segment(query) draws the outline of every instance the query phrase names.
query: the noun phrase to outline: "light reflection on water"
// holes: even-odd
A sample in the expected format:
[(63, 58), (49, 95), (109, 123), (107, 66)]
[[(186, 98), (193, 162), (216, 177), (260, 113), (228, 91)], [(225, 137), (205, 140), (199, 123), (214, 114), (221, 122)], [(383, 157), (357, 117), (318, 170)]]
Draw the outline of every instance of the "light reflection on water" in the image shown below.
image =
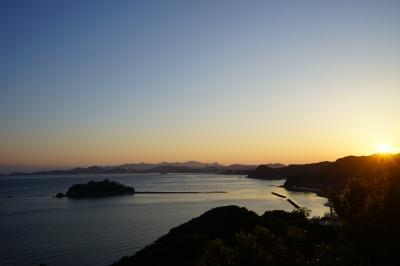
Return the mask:
[[(281, 187), (284, 181), (269, 181), (249, 179), (234, 175), (194, 174), (170, 174), (166, 175), (154, 174), (120, 174), (122, 175), (15, 177), (1, 177), (0, 184), (0, 265), (38, 265), (45, 262), (48, 266), (59, 265), (107, 265), (125, 255), (129, 255), (148, 244), (167, 232), (171, 228), (199, 215), (211, 208), (232, 204), (242, 206), (261, 214), (268, 210), (276, 209), (293, 210), (292, 206), (284, 199), (271, 195), (272, 191), (286, 195), (301, 205), (312, 210), (312, 215), (322, 215), (329, 210), (323, 205), (327, 200), (312, 193), (290, 192)], [(84, 200), (55, 199), (51, 197), (58, 192), (64, 192), (74, 183), (85, 183), (91, 180), (100, 180), (107, 178), (135, 187), (137, 191), (227, 191), (222, 194), (140, 194), (129, 196)]]

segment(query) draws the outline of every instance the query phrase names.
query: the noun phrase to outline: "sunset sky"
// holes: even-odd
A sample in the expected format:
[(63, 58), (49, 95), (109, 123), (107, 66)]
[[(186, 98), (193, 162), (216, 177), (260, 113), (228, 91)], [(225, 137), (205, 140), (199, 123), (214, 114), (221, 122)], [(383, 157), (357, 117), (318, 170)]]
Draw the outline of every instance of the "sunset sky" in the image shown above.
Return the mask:
[(375, 153), (380, 145), (386, 144), (395, 152), (400, 152), (400, 1), (245, 1), (193, 1), (0, 1), (0, 164), (21, 164), (55, 166), (194, 160), (227, 163), (301, 163), (335, 159), (350, 154), (359, 155)]

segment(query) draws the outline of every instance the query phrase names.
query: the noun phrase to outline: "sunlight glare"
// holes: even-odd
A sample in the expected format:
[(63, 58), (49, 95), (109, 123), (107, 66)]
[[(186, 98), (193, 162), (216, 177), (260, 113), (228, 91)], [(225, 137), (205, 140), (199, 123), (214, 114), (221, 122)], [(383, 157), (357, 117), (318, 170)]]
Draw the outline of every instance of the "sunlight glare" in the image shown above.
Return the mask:
[(385, 144), (379, 144), (378, 147), (378, 152), (381, 153), (390, 153), (392, 149), (391, 148), (389, 145)]

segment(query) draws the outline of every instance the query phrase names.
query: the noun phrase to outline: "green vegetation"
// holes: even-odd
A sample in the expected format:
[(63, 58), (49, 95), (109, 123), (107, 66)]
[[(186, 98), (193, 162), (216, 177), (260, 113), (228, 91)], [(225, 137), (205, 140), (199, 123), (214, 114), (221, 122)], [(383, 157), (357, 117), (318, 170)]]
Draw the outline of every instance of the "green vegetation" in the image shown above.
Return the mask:
[[(386, 171), (383, 167), (380, 172), (375, 172), (376, 176), (358, 177), (350, 179), (342, 189), (330, 189), (328, 195), (336, 212), (336, 217), (309, 218), (306, 210), (302, 209), (290, 213), (278, 210), (265, 212), (261, 217), (247, 209), (234, 206), (228, 206), (213, 209), (186, 223), (173, 229), (167, 234), (134, 255), (125, 257), (113, 265), (116, 266), (139, 265), (232, 266), (309, 265), (313, 266), (346, 265), (366, 266), (399, 265), (397, 243), (400, 238), (400, 176), (397, 171)], [(386, 161), (385, 165), (392, 164)]]
[(398, 242), (400, 238), (400, 175), (393, 172), (383, 172), (381, 176), (377, 178), (359, 178), (351, 179), (344, 190), (340, 192), (330, 191), (330, 198), (341, 221), (340, 232), (342, 253), (345, 261), (353, 265), (399, 265)]

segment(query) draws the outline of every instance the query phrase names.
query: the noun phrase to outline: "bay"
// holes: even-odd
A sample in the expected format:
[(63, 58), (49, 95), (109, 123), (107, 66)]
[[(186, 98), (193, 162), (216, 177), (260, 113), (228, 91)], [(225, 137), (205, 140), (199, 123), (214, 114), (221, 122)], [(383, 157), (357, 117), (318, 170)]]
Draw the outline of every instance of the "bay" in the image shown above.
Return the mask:
[[(80, 265), (108, 265), (127, 255), (131, 255), (136, 251), (151, 243), (174, 227), (200, 215), (211, 208), (228, 205), (236, 205), (245, 207), (261, 215), (267, 210), (280, 209), (290, 211), (294, 208), (284, 199), (274, 196), (270, 192), (276, 192), (287, 196), (296, 202), (312, 211), (312, 215), (321, 216), (329, 210), (324, 204), (328, 200), (313, 193), (291, 192), (281, 187), (283, 180), (271, 181), (251, 179), (236, 175), (196, 174), (170, 174), (165, 175), (157, 174), (136, 174), (94, 175), (1, 177), (0, 182), (0, 265), (32, 266), (43, 263), (49, 266)], [(106, 178), (133, 186), (139, 191), (191, 191), (195, 192), (222, 191), (227, 193), (207, 194), (140, 194), (107, 198), (71, 200), (66, 198), (60, 199), (52, 197), (58, 192), (64, 192), (73, 184), (105, 179)]]

